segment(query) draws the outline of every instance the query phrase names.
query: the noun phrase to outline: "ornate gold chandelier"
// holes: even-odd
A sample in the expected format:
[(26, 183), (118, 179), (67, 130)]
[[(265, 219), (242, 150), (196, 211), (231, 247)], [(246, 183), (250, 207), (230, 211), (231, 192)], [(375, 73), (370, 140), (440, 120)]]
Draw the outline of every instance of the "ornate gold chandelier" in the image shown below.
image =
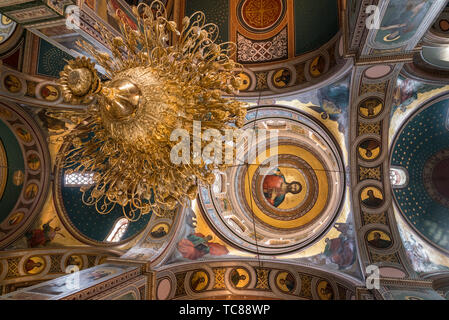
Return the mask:
[(229, 56), (236, 46), (231, 43), (215, 44), (219, 27), (210, 23), (206, 24), (204, 13), (198, 12), (182, 20), (182, 26), (178, 28), (176, 22), (168, 20), (164, 5), (159, 1), (155, 1), (150, 5), (142, 4), (132, 8), (138, 22), (136, 30), (117, 16), (122, 35), (116, 38), (103, 28), (97, 27), (110, 47), (112, 55), (98, 51), (87, 42), (77, 44), (88, 52), (105, 71), (109, 81), (102, 83), (97, 75), (94, 63), (84, 57), (69, 61), (59, 76), (65, 100), (74, 103), (89, 103), (89, 107), (83, 112), (69, 111), (49, 112), (54, 116), (75, 122), (76, 126), (64, 139), (71, 147), (59, 158), (67, 169), (66, 174), (75, 172), (93, 175), (93, 185), (80, 187), (84, 204), (94, 205), (100, 214), (107, 214), (117, 205), (121, 206), (126, 217), (133, 222), (151, 211), (157, 214), (175, 208), (177, 204), (185, 205), (188, 199), (196, 198), (199, 181), (209, 185), (215, 181), (214, 171), (218, 165), (208, 164), (203, 160), (199, 163), (173, 164), (169, 154), (177, 142), (169, 140), (173, 130), (183, 128), (189, 133), (189, 141), (193, 141), (193, 121), (201, 121), (202, 130), (217, 129), (223, 133), (226, 129), (243, 126), (246, 111), (242, 103), (230, 98), (224, 98), (223, 94), (235, 94), (240, 84), (239, 67)]

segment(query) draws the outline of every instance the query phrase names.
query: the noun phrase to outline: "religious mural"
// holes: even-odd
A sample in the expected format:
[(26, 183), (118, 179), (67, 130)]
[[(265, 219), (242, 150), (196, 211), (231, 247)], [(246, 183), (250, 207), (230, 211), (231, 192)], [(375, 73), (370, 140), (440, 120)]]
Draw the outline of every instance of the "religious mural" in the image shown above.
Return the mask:
[(375, 39), (376, 43), (386, 46), (393, 47), (397, 47), (404, 44), (414, 36), (423, 20), (436, 0), (395, 0), (390, 2), (381, 23), (380, 28), (376, 35)]
[(423, 93), (442, 87), (441, 86), (428, 84), (414, 80), (406, 78), (399, 76), (397, 82), (396, 87), (394, 91), (392, 110), (391, 112), (394, 113), (398, 107), (403, 113), (407, 110), (407, 106), (411, 104), (414, 100), (418, 99), (418, 96)]
[(212, 242), (213, 236), (211, 235), (204, 236), (203, 234), (199, 233), (188, 234), (190, 235), (178, 242), (177, 248), (184, 258), (191, 260), (196, 260), (208, 254), (215, 256), (227, 255), (228, 249), (224, 245), (214, 242)]
[(29, 247), (33, 248), (46, 245), (53, 240), (54, 240), (57, 235), (64, 237), (64, 234), (60, 233), (61, 228), (56, 226), (57, 227), (53, 227), (49, 224), (54, 220), (54, 217), (41, 226), (41, 228), (28, 231), (25, 235)]

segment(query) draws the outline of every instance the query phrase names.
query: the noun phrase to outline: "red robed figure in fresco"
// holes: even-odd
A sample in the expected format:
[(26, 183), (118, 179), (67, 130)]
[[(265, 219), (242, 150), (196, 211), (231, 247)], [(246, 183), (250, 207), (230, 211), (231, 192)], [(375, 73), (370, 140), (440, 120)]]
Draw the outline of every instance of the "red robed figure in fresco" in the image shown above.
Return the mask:
[(65, 237), (62, 233), (58, 232), (61, 230), (59, 226), (54, 228), (50, 226), (50, 222), (55, 218), (53, 218), (47, 222), (48, 223), (43, 224), (41, 229), (34, 229), (30, 231), (26, 232), (25, 237), (26, 235), (28, 246), (34, 248), (40, 246), (44, 246), (48, 243), (52, 241), (58, 234)]
[(228, 254), (228, 250), (225, 246), (218, 243), (210, 242), (212, 235), (205, 236), (200, 233), (195, 233), (190, 235), (186, 238), (181, 240), (178, 244), (178, 250), (183, 256), (183, 257), (191, 260), (195, 260), (202, 257), (207, 254), (215, 255), (216, 256)]
[(273, 173), (265, 176), (263, 182), (263, 192), (266, 199), (272, 206), (278, 207), (284, 200), (287, 193), (298, 194), (303, 189), (300, 183), (296, 181), (290, 182), (292, 183), (287, 183), (284, 176), (278, 168), (276, 168)]
[(354, 241), (345, 237), (340, 236), (340, 237), (332, 239), (327, 238), (325, 239), (326, 245), (324, 253), (330, 260), (332, 262), (336, 264), (341, 268), (345, 268), (349, 267), (353, 264), (355, 259), (354, 248)]

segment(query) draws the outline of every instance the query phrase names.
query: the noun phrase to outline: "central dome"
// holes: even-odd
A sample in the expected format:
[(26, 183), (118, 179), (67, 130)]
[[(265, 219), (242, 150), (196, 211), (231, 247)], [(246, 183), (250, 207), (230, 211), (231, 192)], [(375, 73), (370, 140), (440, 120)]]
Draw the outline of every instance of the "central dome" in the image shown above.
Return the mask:
[[(266, 140), (258, 138), (256, 144), (245, 146), (245, 154), (238, 158), (251, 159), (248, 154), (256, 155), (254, 159), (234, 166), (223, 172), (217, 172), (215, 184), (209, 189), (203, 187), (200, 198), (203, 210), (214, 228), (235, 245), (247, 251), (274, 254), (291, 252), (310, 244), (326, 231), (338, 213), (344, 190), (344, 172), (339, 152), (330, 135), (313, 120), (302, 114), (285, 108), (271, 107), (269, 111), (263, 108), (255, 109), (248, 113), (247, 119), (258, 119), (249, 121), (244, 128), (253, 129), (258, 133), (262, 129), (272, 132), (277, 129), (277, 143), (273, 143), (268, 133)], [(267, 145), (266, 152), (260, 152), (260, 144)]]

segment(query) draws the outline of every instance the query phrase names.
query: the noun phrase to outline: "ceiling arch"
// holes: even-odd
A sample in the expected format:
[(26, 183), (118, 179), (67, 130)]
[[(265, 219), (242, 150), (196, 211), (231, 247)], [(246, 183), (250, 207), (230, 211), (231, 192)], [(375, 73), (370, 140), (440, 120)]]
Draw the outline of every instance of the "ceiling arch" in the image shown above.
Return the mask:
[(5, 247), (13, 242), (23, 235), (41, 209), (47, 194), (50, 177), (50, 161), (49, 152), (43, 135), (39, 127), (31, 117), (18, 105), (0, 102), (0, 164), (1, 168), (0, 179), (0, 247)]

